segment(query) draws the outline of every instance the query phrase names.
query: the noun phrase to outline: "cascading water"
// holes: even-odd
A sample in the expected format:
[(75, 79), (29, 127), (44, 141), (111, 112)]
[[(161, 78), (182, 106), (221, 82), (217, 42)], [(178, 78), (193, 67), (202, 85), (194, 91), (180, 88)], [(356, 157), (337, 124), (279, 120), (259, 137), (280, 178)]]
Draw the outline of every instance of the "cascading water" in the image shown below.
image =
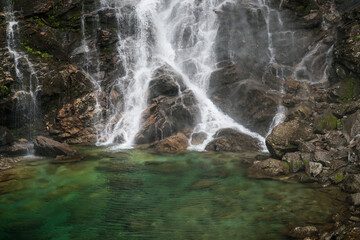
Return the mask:
[[(286, 79), (292, 77), (299, 81), (321, 82), (327, 80), (327, 67), (330, 63), (332, 47), (320, 43), (307, 52), (297, 37), (297, 30), (289, 28), (279, 11), (275, 9), (271, 0), (249, 0), (240, 2), (229, 0), (208, 0), (204, 1), (184, 0), (150, 0), (128, 1), (100, 0), (93, 9), (85, 9), (83, 4), (83, 14), (81, 27), (83, 38), (81, 47), (75, 51), (83, 53), (83, 68), (88, 74), (95, 87), (96, 105), (98, 115), (95, 119), (99, 145), (114, 145), (114, 148), (132, 148), (135, 138), (140, 129), (142, 113), (148, 107), (147, 98), (148, 87), (157, 69), (166, 64), (181, 75), (186, 88), (194, 93), (200, 112), (200, 120), (193, 130), (194, 133), (205, 132), (208, 137), (201, 145), (190, 146), (190, 149), (203, 150), (217, 130), (224, 128), (234, 128), (259, 140), (265, 149), (264, 138), (273, 128), (284, 120), (286, 107), (279, 104), (271, 122), (269, 122), (267, 133), (262, 131), (263, 136), (251, 130), (233, 119), (223, 112), (210, 100), (209, 87), (212, 73), (217, 70), (219, 62), (229, 60), (235, 64), (240, 64), (247, 59), (252, 47), (251, 43), (256, 41), (260, 46), (259, 56), (254, 55), (251, 60), (256, 66), (246, 65), (250, 72), (250, 80), (264, 85), (265, 91), (272, 91), (279, 96), (286, 94), (284, 85)], [(236, 35), (228, 40), (227, 46), (228, 58), (218, 57), (218, 42), (221, 12), (236, 7), (246, 9), (246, 14), (252, 13), (255, 23), (245, 17), (239, 24), (243, 24), (237, 29), (244, 30), (244, 34), (251, 34), (242, 40), (243, 46), (236, 42)], [(114, 16), (115, 22), (111, 28), (115, 33), (116, 65), (119, 73), (107, 78), (101, 50), (97, 45), (101, 37), (101, 19), (103, 15)], [(282, 42), (286, 42), (290, 53), (288, 58), (282, 49)], [(324, 65), (320, 74), (315, 67), (319, 63)], [(262, 81), (256, 77), (260, 70), (262, 75)], [(275, 77), (275, 82), (271, 82), (269, 75)], [(285, 4), (281, 1), (279, 9)], [(86, 18), (92, 18), (88, 24)], [(326, 58), (321, 57), (325, 51)], [(112, 35), (105, 30), (104, 34)], [(180, 99), (182, 94), (179, 89)], [(312, 76), (312, 72), (317, 74)]]
[(16, 76), (16, 80), (13, 89), (15, 92), (16, 105), (15, 122), (16, 127), (26, 126), (30, 129), (27, 134), (27, 137), (31, 137), (33, 133), (31, 129), (35, 127), (36, 117), (38, 113), (37, 100), (37, 92), (39, 85), (39, 81), (33, 65), (26, 54), (20, 50), (19, 35), (19, 26), (14, 13), (12, 0), (7, 0), (7, 8), (5, 13), (6, 17), (6, 21), (8, 25), (6, 33), (7, 33), (6, 39), (7, 39), (9, 53), (13, 56), (15, 64), (14, 64)]
[[(216, 15), (213, 11), (232, 1), (206, 1), (198, 2), (190, 0), (186, 1), (175, 0), (171, 1), (150, 0), (143, 0), (135, 5), (136, 23), (136, 34), (128, 39), (124, 38), (119, 30), (118, 35), (119, 40), (118, 49), (119, 54), (126, 57), (122, 60), (125, 71), (124, 76), (119, 77), (114, 87), (120, 89), (124, 96), (122, 111), (112, 109), (104, 129), (99, 138), (104, 140), (103, 144), (110, 144), (116, 142), (119, 136), (123, 142), (116, 148), (128, 148), (133, 146), (135, 135), (139, 131), (141, 115), (147, 106), (146, 94), (148, 89), (148, 85), (155, 70), (166, 63), (182, 75), (185, 85), (195, 94), (201, 114), (201, 119), (193, 132), (206, 132), (208, 137), (201, 146), (191, 146), (191, 149), (203, 150), (207, 143), (211, 140), (214, 133), (221, 128), (234, 128), (259, 140), (264, 147), (264, 138), (260, 135), (249, 130), (229, 117), (216, 107), (207, 96), (207, 90), (211, 73), (216, 69), (216, 58), (213, 45), (217, 34), (218, 24)], [(121, 21), (121, 4), (110, 1), (101, 1), (101, 8), (117, 8), (117, 19)], [(196, 67), (196, 71), (189, 75), (184, 63), (190, 60)], [(126, 48), (126, 43), (130, 43)]]

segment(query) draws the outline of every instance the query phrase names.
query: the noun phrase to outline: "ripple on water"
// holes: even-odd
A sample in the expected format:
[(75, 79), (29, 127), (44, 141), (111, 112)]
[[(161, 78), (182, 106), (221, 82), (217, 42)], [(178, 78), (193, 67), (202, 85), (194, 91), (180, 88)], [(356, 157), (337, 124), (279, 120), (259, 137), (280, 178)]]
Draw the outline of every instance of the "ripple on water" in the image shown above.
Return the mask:
[[(83, 148), (79, 151), (90, 157), (85, 161), (63, 164), (55, 164), (43, 159), (36, 164), (26, 165), (0, 173), (0, 239), (171, 239), (283, 239), (287, 239), (286, 234), (289, 228), (299, 225), (309, 224), (319, 226), (330, 221), (331, 216), (342, 207), (343, 196), (335, 190), (314, 189), (307, 185), (293, 184), (267, 180), (247, 179), (239, 160), (252, 158), (250, 154), (221, 154), (189, 152), (185, 154), (163, 154), (159, 155), (143, 151), (132, 150), (121, 153), (112, 153)], [(338, 200), (331, 198), (328, 194), (337, 195)]]

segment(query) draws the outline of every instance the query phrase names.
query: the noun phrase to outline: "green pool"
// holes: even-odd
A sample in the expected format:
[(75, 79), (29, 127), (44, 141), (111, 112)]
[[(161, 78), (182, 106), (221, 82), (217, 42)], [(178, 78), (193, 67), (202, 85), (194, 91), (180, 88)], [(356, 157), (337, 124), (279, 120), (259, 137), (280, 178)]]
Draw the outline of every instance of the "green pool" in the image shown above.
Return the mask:
[(99, 148), (83, 148), (84, 159), (80, 162), (60, 164), (54, 164), (48, 159), (28, 159), (19, 167), (0, 173), (0, 239), (8, 240), (54, 239), (58, 240), (79, 239), (87, 240), (96, 239), (180, 239), (212, 239), (220, 240), (239, 239), (244, 240), (267, 239), (288, 239), (287, 234), (289, 228), (299, 225), (308, 225), (323, 226), (331, 221), (331, 216), (343, 207), (343, 203), (330, 196), (327, 190), (311, 188), (309, 185), (284, 183), (277, 181), (248, 179), (245, 175), (245, 168), (241, 163), (243, 159), (254, 157), (250, 154), (222, 154), (189, 152), (181, 154), (156, 154), (144, 151), (134, 150), (117, 153), (111, 153)]

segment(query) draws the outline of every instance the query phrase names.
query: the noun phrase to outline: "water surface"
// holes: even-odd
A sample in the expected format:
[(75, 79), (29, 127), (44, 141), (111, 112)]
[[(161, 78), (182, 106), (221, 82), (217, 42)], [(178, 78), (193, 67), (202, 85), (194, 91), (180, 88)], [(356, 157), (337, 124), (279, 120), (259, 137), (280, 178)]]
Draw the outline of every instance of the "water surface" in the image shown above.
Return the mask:
[(245, 175), (245, 169), (241, 162), (245, 158), (252, 158), (251, 154), (221, 154), (190, 152), (179, 154), (156, 154), (144, 151), (133, 150), (117, 153), (110, 153), (96, 148), (79, 149), (86, 152), (84, 160), (75, 163), (55, 164), (48, 159), (29, 159), (22, 166), (0, 173), (0, 239), (28, 239), (54, 239), (58, 240), (79, 239), (89, 240), (94, 239), (200, 239), (226, 240), (231, 239), (288, 239), (286, 234), (290, 227), (309, 224), (317, 226), (330, 222), (331, 216), (343, 206), (342, 202), (335, 200), (322, 189), (315, 189), (303, 184), (290, 184), (277, 181), (248, 179)]

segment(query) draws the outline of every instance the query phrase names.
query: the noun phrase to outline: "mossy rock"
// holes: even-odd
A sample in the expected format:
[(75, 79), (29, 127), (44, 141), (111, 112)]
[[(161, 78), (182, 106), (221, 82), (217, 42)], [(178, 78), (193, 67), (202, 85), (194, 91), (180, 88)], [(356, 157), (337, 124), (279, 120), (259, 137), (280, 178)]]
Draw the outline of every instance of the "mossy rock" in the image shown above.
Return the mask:
[(316, 126), (316, 130), (319, 132), (323, 132), (326, 130), (331, 131), (329, 130), (341, 129), (341, 125), (342, 126), (340, 121), (338, 118), (331, 114), (327, 114), (329, 115), (324, 115), (319, 121)]
[(353, 101), (359, 98), (360, 92), (360, 79), (350, 78), (345, 81), (346, 82), (341, 83), (340, 87), (339, 96), (340, 94), (339, 101), (339, 102), (346, 103)]

